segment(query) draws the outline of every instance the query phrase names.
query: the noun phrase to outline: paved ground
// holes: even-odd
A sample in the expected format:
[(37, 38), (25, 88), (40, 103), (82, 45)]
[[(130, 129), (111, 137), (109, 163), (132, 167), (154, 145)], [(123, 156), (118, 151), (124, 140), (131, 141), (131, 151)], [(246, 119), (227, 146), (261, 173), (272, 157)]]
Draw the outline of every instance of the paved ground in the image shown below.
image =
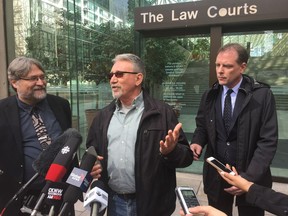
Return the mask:
[[(190, 173), (177, 172), (177, 185), (180, 186), (188, 186), (193, 187), (196, 193), (198, 198), (201, 205), (207, 205), (207, 200), (206, 196), (203, 191), (202, 175)], [(83, 203), (79, 202), (75, 204), (76, 214), (76, 216), (90, 216), (90, 212), (85, 210), (83, 207)], [(279, 183), (275, 183), (274, 181), (273, 185), (273, 189), (277, 190), (275, 191), (280, 191), (288, 195), (288, 189), (287, 184)], [(172, 216), (179, 216), (179, 212), (180, 206), (179, 208), (179, 203), (177, 200), (177, 203), (175, 211)], [(236, 209), (234, 209), (234, 213), (233, 215), (237, 216), (238, 214)], [(274, 215), (267, 212), (266, 212), (265, 216), (271, 216)]]

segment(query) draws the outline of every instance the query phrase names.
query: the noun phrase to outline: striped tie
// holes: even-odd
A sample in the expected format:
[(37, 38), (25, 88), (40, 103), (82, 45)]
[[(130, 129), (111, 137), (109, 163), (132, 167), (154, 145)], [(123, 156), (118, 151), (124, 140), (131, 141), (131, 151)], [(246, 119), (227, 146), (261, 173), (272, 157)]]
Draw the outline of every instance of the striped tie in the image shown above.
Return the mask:
[(46, 149), (51, 143), (51, 139), (48, 134), (45, 126), (43, 121), (36, 108), (33, 108), (32, 112), (30, 113), (33, 115), (31, 115), (34, 128), (35, 128), (36, 134), (40, 143), (40, 144), (43, 149)]

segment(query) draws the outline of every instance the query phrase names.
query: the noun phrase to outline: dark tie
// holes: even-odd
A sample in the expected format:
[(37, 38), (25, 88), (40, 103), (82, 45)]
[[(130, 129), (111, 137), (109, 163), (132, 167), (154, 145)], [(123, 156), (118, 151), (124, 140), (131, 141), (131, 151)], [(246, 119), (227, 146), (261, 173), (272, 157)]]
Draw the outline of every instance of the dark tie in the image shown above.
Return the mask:
[(32, 112), (31, 113), (33, 125), (35, 129), (36, 133), (37, 136), (39, 141), (42, 148), (45, 149), (51, 144), (51, 139), (48, 134), (47, 130), (41, 117), (38, 112), (37, 108), (33, 108)]
[(231, 89), (229, 89), (226, 94), (224, 105), (223, 117), (225, 129), (227, 134), (229, 133), (230, 125), (232, 118), (232, 110), (231, 97), (231, 93), (234, 91)]

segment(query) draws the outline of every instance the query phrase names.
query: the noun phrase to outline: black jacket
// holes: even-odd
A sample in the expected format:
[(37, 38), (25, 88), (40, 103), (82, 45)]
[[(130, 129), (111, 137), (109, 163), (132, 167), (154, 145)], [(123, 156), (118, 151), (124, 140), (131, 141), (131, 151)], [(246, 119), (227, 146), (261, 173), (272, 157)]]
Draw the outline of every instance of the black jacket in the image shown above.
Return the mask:
[[(18, 107), (17, 103), (16, 96), (12, 96), (1, 100), (0, 103), (0, 211), (12, 197), (19, 189), (23, 185), (24, 171), (24, 159), (22, 147), (22, 138), (20, 120)], [(47, 95), (47, 100), (49, 105), (60, 125), (63, 131), (71, 127), (71, 113), (70, 106), (68, 101), (62, 98), (52, 95)]]
[[(137, 134), (137, 140), (135, 146), (135, 173), (136, 191), (137, 213), (138, 216), (150, 215), (165, 216), (171, 215), (174, 212), (176, 199), (175, 195), (176, 177), (175, 168), (180, 167), (187, 167), (192, 163), (193, 159), (192, 152), (189, 147), (188, 142), (182, 130), (176, 148), (166, 157), (161, 156), (159, 150), (159, 141), (164, 139), (169, 129), (173, 129), (178, 122), (175, 113), (169, 105), (152, 98), (144, 91), (143, 95), (144, 101), (144, 111), (139, 126)], [(108, 146), (107, 133), (108, 127), (115, 108), (115, 100), (112, 103), (97, 113), (89, 131), (87, 139), (87, 147), (93, 145), (99, 155), (104, 156), (104, 160), (102, 161), (103, 170), (101, 174), (101, 180), (107, 185), (108, 181), (107, 168), (107, 144)]]
[(255, 184), (253, 184), (250, 188), (246, 196), (247, 201), (252, 204), (263, 209), (272, 213), (279, 216), (287, 216), (288, 214), (288, 195), (282, 193), (276, 192), (272, 189)]
[[(270, 165), (277, 149), (278, 129), (277, 117), (274, 97), (268, 85), (261, 83), (246, 75), (243, 75), (243, 81), (240, 86), (233, 114), (234, 124), (237, 128), (236, 135), (236, 141), (237, 149), (235, 161), (237, 170), (241, 176), (248, 180), (267, 187), (272, 187), (272, 179), (270, 169)], [(216, 157), (216, 139), (215, 106), (217, 95), (220, 94), (222, 87), (216, 82), (212, 88), (204, 93), (200, 104), (196, 119), (196, 129), (193, 135), (192, 142), (200, 144), (203, 148), (207, 143), (207, 149), (204, 158), (205, 159), (211, 156)], [(219, 190), (223, 190), (220, 185), (221, 178), (214, 168), (205, 162), (203, 169), (204, 190), (207, 195), (217, 200), (219, 197)], [(245, 202), (245, 196), (236, 197), (239, 203)], [(235, 111), (236, 116), (234, 116)]]

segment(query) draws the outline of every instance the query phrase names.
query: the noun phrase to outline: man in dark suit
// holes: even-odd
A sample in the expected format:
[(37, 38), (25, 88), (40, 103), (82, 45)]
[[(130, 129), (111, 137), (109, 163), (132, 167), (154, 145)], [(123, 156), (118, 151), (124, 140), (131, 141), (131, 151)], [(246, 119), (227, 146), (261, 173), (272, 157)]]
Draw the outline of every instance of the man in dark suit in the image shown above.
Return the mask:
[[(274, 96), (268, 85), (257, 81), (251, 77), (243, 74), (247, 66), (249, 55), (246, 49), (238, 44), (228, 44), (219, 49), (216, 61), (216, 72), (218, 81), (207, 91), (203, 94), (196, 119), (196, 127), (190, 147), (194, 154), (194, 159), (198, 160), (203, 148), (207, 145), (204, 159), (213, 156), (225, 164), (229, 164), (235, 167), (243, 178), (263, 186), (272, 187), (272, 181), (270, 165), (277, 149), (278, 129), (276, 109)], [(237, 196), (236, 203), (240, 216), (248, 216), (246, 215), (260, 216), (264, 216), (264, 210), (250, 205), (246, 202), (244, 191), (239, 188), (230, 185), (221, 178), (213, 167), (205, 162), (203, 170), (204, 190), (208, 197), (209, 204), (231, 216), (234, 197)], [(230, 118), (225, 118), (225, 100), (229, 95), (231, 99), (230, 104)], [(228, 126), (225, 119), (230, 119)]]
[[(70, 105), (68, 101), (62, 98), (52, 95), (47, 95), (46, 90), (46, 83), (45, 72), (40, 62), (35, 59), (23, 57), (18, 57), (11, 62), (8, 68), (8, 78), (11, 85), (17, 94), (6, 98), (0, 101), (0, 189), (0, 213), (6, 204), (13, 196), (35, 173), (32, 167), (33, 162), (44, 149), (40, 144), (31, 118), (32, 110), (37, 108), (38, 112), (42, 119), (51, 141), (55, 140), (62, 132), (71, 127), (71, 114)], [(34, 195), (38, 197), (45, 181), (43, 177), (32, 184), (26, 195)], [(19, 211), (22, 206), (23, 202), (15, 202), (5, 215), (24, 215)]]

